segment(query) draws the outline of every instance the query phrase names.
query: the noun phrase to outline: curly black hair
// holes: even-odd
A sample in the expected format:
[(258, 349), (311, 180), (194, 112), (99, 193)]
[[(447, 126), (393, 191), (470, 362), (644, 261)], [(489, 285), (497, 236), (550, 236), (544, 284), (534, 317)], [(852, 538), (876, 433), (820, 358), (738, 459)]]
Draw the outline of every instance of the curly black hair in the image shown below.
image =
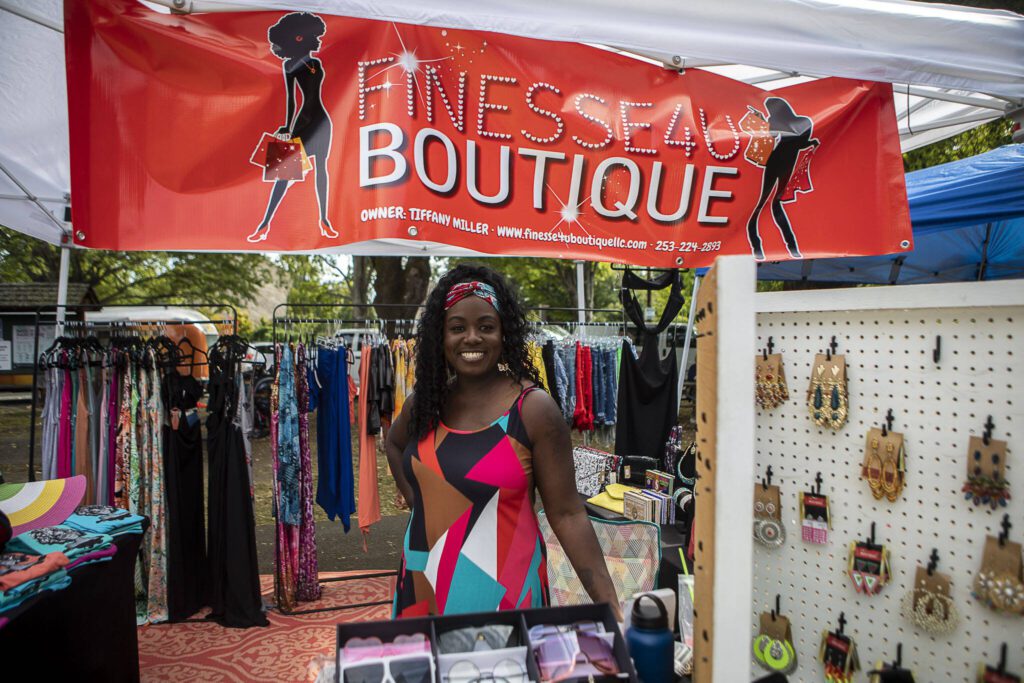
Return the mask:
[(539, 385), (539, 373), (530, 360), (527, 347), (528, 327), (525, 311), (516, 292), (503, 275), (485, 266), (467, 263), (458, 265), (443, 276), (427, 297), (424, 311), (417, 325), (415, 386), (409, 432), (420, 440), (437, 426), (449, 389), (443, 345), (444, 341), (445, 299), (451, 287), (462, 282), (479, 281), (491, 285), (497, 294), (502, 332), (504, 361), (509, 367), (509, 375), (518, 382), (528, 380)]
[(326, 33), (326, 25), (322, 18), (309, 12), (293, 12), (283, 16), (272, 26), (268, 29), (267, 36), (273, 53), (282, 60), (292, 58), (301, 58), (316, 50), (316, 41)]

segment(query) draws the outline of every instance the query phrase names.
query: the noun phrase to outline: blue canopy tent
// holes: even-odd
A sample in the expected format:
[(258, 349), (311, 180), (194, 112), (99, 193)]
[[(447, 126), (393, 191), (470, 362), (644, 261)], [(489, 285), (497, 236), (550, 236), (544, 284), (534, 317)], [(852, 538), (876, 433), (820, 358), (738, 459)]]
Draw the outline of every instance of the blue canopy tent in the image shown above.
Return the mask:
[(885, 284), (901, 284), (1015, 278), (1024, 277), (1024, 144), (1005, 146), (974, 157), (929, 168), (907, 174), (906, 181), (914, 239), (914, 249), (911, 253), (872, 257), (814, 259), (759, 264), (758, 278), (765, 280), (793, 280)]

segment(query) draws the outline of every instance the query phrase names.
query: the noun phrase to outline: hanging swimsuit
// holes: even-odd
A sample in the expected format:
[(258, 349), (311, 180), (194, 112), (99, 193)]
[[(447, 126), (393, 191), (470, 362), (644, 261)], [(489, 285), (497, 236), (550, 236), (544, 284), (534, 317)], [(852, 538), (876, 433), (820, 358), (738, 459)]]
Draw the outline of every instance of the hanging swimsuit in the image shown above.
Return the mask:
[[(615, 452), (620, 455), (638, 455), (660, 459), (671, 429), (678, 421), (677, 387), (678, 379), (676, 352), (674, 340), (667, 358), (661, 360), (658, 345), (658, 335), (669, 327), (685, 303), (679, 271), (672, 270), (648, 282), (628, 269), (624, 274), (620, 297), (626, 313), (642, 334), (642, 351), (638, 360), (624, 343), (619, 378)], [(668, 302), (656, 327), (649, 330), (644, 321), (643, 310), (632, 290), (660, 290), (671, 286)]]

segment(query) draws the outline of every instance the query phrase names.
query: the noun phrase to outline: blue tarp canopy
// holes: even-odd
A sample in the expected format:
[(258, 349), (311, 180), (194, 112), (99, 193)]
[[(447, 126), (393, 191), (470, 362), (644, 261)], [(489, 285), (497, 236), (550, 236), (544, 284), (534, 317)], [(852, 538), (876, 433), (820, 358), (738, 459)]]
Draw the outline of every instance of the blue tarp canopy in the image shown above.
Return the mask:
[(906, 179), (914, 241), (913, 252), (874, 257), (856, 257), (761, 263), (758, 268), (758, 278), (765, 280), (798, 280), (898, 284), (1016, 278), (1024, 277), (1024, 143), (1006, 146), (974, 157), (908, 173)]

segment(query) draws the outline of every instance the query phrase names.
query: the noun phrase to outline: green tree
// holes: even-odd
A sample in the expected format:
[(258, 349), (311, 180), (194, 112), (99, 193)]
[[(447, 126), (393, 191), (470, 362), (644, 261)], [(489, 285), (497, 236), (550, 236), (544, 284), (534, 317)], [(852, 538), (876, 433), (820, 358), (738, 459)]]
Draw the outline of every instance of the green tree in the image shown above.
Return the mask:
[(1008, 119), (999, 119), (946, 139), (903, 154), (905, 171), (909, 172), (974, 156), (1012, 142), (1011, 132), (1012, 122)]
[[(239, 306), (253, 300), (262, 282), (270, 273), (268, 258), (257, 254), (233, 254), (211, 253), (114, 251), (73, 249), (70, 256), (69, 281), (92, 285), (101, 303), (214, 302)], [(0, 282), (57, 282), (59, 273), (60, 249), (40, 240), (0, 227)]]
[(288, 255), (280, 257), (278, 264), (286, 281), (284, 284), (289, 287), (287, 299), (288, 303), (315, 303), (332, 304), (346, 302), (351, 299), (350, 273), (339, 263), (339, 259), (333, 255)]

